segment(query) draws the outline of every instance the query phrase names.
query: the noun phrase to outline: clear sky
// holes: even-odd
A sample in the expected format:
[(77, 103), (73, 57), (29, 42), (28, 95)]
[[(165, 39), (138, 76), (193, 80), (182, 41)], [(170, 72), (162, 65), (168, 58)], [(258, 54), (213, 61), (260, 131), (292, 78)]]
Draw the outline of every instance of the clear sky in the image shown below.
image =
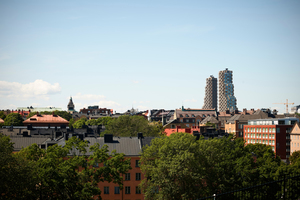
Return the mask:
[(299, 84), (300, 78), (300, 0), (292, 0), (211, 1), (193, 0), (171, 1), (165, 0), (137, 1), (125, 0), (101, 1), (97, 0), (75, 1), (0, 0), (0, 109), (14, 109), (18, 107), (37, 106), (41, 107), (50, 106), (60, 107), (66, 111), (70, 96), (72, 96), (76, 111), (91, 104), (113, 109), (118, 112), (123, 112), (133, 107), (140, 110), (153, 109), (176, 109), (183, 105), (188, 108), (202, 108), (204, 100), (206, 78), (212, 75), (218, 78), (218, 72), (227, 68), (233, 71), (233, 80), (238, 109), (276, 108), (282, 113), (286, 106), (274, 103), (284, 102), (288, 99), (299, 106), (300, 102)]

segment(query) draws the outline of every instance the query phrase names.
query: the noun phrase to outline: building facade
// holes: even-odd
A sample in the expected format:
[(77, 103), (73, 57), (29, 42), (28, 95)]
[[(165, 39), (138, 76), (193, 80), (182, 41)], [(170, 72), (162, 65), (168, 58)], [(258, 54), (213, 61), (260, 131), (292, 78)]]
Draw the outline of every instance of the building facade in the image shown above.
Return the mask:
[(233, 76), (233, 72), (227, 69), (227, 68), (224, 70), (219, 72), (219, 110), (220, 112), (224, 111), (229, 110), (233, 111), (237, 109), (236, 104), (236, 96), (235, 98), (234, 93)]
[(291, 130), (295, 123), (299, 122), (299, 118), (280, 118), (278, 119), (265, 119), (249, 120), (247, 125), (244, 126), (244, 139), (246, 144), (253, 144), (258, 143), (265, 144), (271, 146), (273, 151), (283, 160), (289, 159), (291, 150), (290, 145), (290, 134)]
[(290, 144), (291, 154), (296, 151), (300, 151), (300, 124), (298, 123), (296, 123), (292, 129), (290, 133)]
[(205, 96), (204, 100), (204, 104), (202, 108), (203, 109), (217, 109), (217, 78), (213, 78), (215, 77), (211, 75), (210, 77), (206, 79)]

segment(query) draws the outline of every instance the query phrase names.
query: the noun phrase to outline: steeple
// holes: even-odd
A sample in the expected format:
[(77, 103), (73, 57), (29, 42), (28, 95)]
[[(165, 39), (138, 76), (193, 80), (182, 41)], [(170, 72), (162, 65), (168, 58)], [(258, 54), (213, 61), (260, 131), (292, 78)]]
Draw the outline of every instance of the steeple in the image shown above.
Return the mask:
[(67, 106), (68, 108), (69, 113), (70, 112), (74, 112), (75, 110), (75, 108), (74, 110), (75, 106), (72, 100), (72, 97), (70, 97), (70, 100)]

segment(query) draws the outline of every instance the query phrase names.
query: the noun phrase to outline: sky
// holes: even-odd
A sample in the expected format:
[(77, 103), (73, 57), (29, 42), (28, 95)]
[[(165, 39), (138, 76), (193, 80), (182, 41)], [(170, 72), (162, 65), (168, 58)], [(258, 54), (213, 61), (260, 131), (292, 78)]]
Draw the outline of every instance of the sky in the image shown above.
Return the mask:
[(176, 109), (182, 106), (189, 108), (202, 108), (204, 102), (206, 78), (212, 75), (218, 79), (218, 72), (227, 68), (233, 71), (234, 92), (239, 110), (267, 108), (276, 109), (281, 113), (285, 111), (285, 105), (276, 103), (290, 102), (300, 105), (299, 85), (300, 81), (300, 1), (295, 0), (207, 1), (200, 0), (164, 1), (117, 0), (111, 1), (88, 0), (43, 1), (35, 0), (19, 1), (11, 0), (0, 0), (0, 109), (15, 109), (19, 107), (57, 107), (66, 110), (71, 95), (77, 111), (90, 105), (97, 105), (102, 108), (110, 108), (117, 112), (124, 112), (132, 107), (141, 111), (149, 109)]

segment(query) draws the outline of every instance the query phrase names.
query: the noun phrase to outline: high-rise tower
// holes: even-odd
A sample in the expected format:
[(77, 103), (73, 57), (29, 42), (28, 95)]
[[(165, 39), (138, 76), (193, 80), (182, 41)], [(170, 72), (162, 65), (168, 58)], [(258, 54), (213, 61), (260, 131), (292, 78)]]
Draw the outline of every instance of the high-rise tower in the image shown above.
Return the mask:
[(205, 96), (204, 100), (204, 104), (202, 108), (203, 109), (217, 109), (217, 78), (213, 78), (215, 77), (211, 75), (210, 77), (206, 79)]
[(236, 99), (234, 95), (234, 86), (232, 82), (232, 75), (234, 73), (226, 68), (225, 70), (219, 72), (219, 110), (220, 112), (228, 110), (233, 111), (237, 109), (236, 104)]

